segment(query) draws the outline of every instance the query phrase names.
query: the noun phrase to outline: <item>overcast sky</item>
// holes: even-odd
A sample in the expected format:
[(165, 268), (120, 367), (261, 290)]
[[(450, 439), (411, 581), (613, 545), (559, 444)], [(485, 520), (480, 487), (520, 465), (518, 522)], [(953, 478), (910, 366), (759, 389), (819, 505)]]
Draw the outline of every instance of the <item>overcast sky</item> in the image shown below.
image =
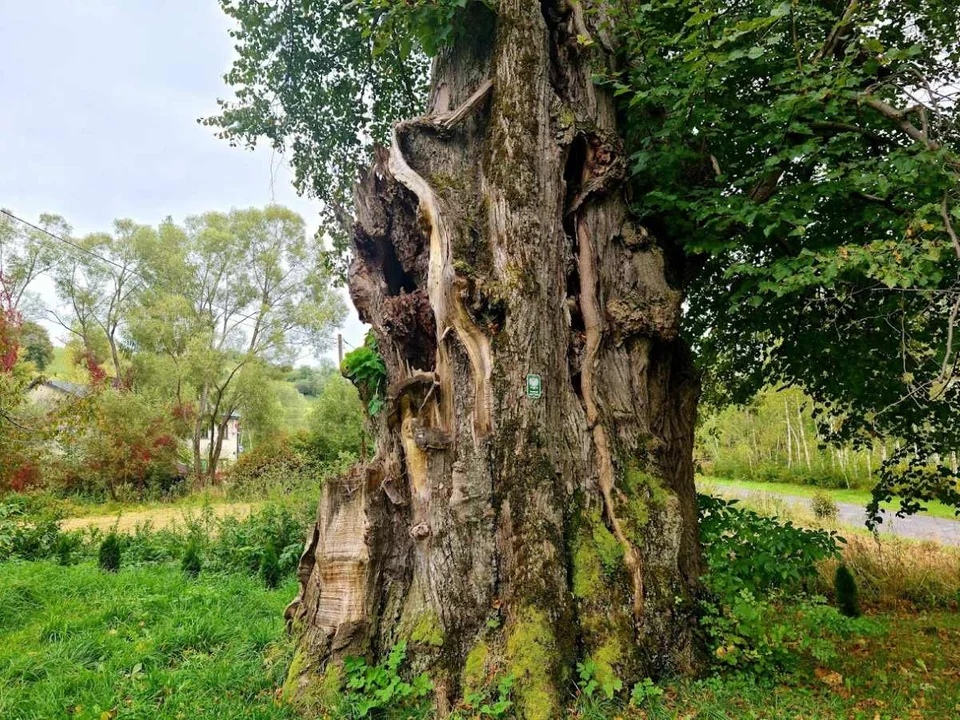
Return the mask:
[[(317, 226), (316, 202), (296, 196), (291, 184), (292, 174), (286, 161), (264, 146), (253, 152), (232, 148), (195, 120), (216, 111), (215, 100), (231, 93), (222, 80), (233, 54), (228, 21), (214, 0), (0, 0), (0, 205), (33, 222), (42, 211), (63, 215), (79, 235), (110, 228), (113, 219), (125, 217), (153, 226), (169, 215), (178, 220), (203, 211), (281, 203), (301, 213), (312, 232)], [(358, 345), (364, 332), (352, 309), (343, 333), (349, 344)], [(37, 285), (44, 302), (54, 302), (49, 281)]]

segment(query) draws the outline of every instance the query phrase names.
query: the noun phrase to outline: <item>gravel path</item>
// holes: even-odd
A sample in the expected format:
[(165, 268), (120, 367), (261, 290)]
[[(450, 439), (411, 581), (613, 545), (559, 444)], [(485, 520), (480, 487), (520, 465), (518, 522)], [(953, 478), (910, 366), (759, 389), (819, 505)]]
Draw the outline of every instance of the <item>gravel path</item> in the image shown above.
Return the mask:
[[(938, 542), (945, 545), (960, 546), (960, 521), (922, 515), (916, 515), (903, 518), (896, 518), (895, 513), (884, 511), (884, 521), (880, 527), (880, 533), (917, 540), (926, 540)], [(747, 499), (753, 496), (773, 496), (790, 505), (811, 511), (809, 498), (769, 491), (763, 491), (725, 485), (721, 483), (711, 482), (703, 488), (715, 489), (721, 496)], [(838, 520), (840, 524), (863, 530), (865, 526), (866, 513), (864, 507), (850, 503), (836, 503), (839, 511)]]

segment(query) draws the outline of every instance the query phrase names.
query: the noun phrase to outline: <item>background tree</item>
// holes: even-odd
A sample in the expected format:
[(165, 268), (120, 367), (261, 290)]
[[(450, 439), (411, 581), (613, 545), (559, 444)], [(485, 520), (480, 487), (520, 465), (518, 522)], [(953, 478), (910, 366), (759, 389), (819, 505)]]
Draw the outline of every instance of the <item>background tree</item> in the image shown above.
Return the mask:
[(632, 63), (604, 75), (624, 110), (635, 183), (635, 209), (668, 250), (686, 255), (683, 272), (688, 301), (687, 328), (710, 381), (708, 387), (743, 401), (768, 383), (802, 386), (815, 400), (823, 438), (867, 448), (879, 437), (908, 439), (883, 465), (873, 504), (898, 494), (906, 512), (933, 498), (959, 504), (954, 467), (941, 461), (959, 446), (956, 326), (960, 309), (960, 246), (954, 224), (960, 217), (957, 90), (960, 73), (960, 18), (949, 3), (932, 0), (901, 2), (781, 2), (756, 0), (731, 6), (723, 2), (660, 2), (624, 9), (610, 18)]
[(137, 225), (130, 220), (117, 220), (114, 225), (114, 234), (92, 234), (75, 243), (61, 248), (58, 256), (55, 280), (57, 291), (66, 311), (50, 311), (55, 320), (82, 343), (91, 371), (102, 362), (100, 348), (105, 345), (112, 372), (113, 384), (118, 387), (124, 384), (125, 366), (122, 358), (125, 354), (121, 342), (144, 282), (139, 269), (141, 246), (153, 241), (154, 231), (149, 227)]
[(70, 229), (61, 216), (46, 214), (41, 215), (38, 222), (39, 229), (23, 225), (4, 210), (0, 210), (0, 292), (4, 304), (8, 310), (22, 312), (24, 303), (28, 298), (28, 288), (38, 276), (52, 269), (56, 258), (57, 248), (43, 230), (56, 234), (69, 235)]
[(351, 454), (359, 458), (363, 451), (365, 442), (364, 433), (364, 409), (355, 387), (342, 377), (330, 376), (323, 385), (321, 392), (310, 413), (307, 441), (309, 449), (315, 457), (328, 462), (336, 460), (342, 454)]
[(141, 310), (142, 319), (133, 337), (139, 348), (167, 359), (173, 366), (172, 376), (180, 406), (192, 408), (194, 469), (199, 477), (214, 478), (219, 462), (222, 442), (212, 442), (205, 458), (201, 456), (200, 439), (205, 433), (222, 439), (231, 415), (245, 407), (251, 412), (255, 404), (264, 402), (261, 384), (267, 363), (285, 360), (305, 345), (320, 351), (327, 346), (345, 311), (342, 300), (332, 289), (319, 260), (320, 242), (307, 237), (302, 218), (285, 208), (273, 205), (264, 209), (235, 210), (228, 214), (211, 213), (188, 219), (183, 229), (166, 222), (157, 235), (158, 241), (143, 270), (151, 280), (151, 291), (145, 295)]
[[(232, 33), (240, 46), (259, 49), (240, 56), (225, 79), (238, 90), (234, 101), (220, 101), (221, 115), (200, 121), (218, 128), (221, 136), (232, 143), (252, 147), (265, 136), (280, 150), (290, 149), (297, 189), (320, 199), (325, 234), (332, 239), (335, 252), (326, 256), (332, 266), (345, 271), (343, 255), (352, 234), (351, 207), (354, 181), (361, 168), (367, 167), (374, 143), (387, 137), (392, 119), (419, 114), (424, 105), (427, 63), (424, 54), (415, 51), (415, 42), (404, 34), (371, 33), (372, 25), (391, 16), (380, 12), (376, 17), (366, 15), (368, 3), (311, 2), (298, 7), (273, 8), (257, 0), (225, 0), (220, 6), (237, 24)], [(254, 77), (285, 77), (282, 82), (261, 83), (249, 81)], [(315, 72), (299, 73), (295, 84), (289, 69), (309, 67)], [(311, 107), (329, 109), (330, 115), (323, 117), (307, 110)], [(288, 109), (283, 112), (270, 112), (269, 107)]]
[(24, 321), (20, 329), (20, 341), (25, 351), (24, 359), (33, 363), (38, 370), (42, 371), (54, 360), (54, 348), (47, 331), (42, 325), (32, 321)]
[[(387, 378), (360, 391), (376, 397), (377, 452), (372, 462), (324, 488), (318, 523), (301, 565), (302, 592), (289, 611), (303, 635), (295, 685), (304, 699), (344, 654), (381, 654), (399, 637), (409, 637), (415, 665), (434, 667), (441, 711), (469, 685), (466, 662), (514, 675), (520, 717), (555, 718), (567, 669), (580, 651), (609, 679), (682, 671), (694, 663), (693, 612), (700, 566), (692, 472), (692, 435), (699, 389), (690, 351), (729, 388), (754, 389), (769, 381), (801, 384), (838, 420), (838, 436), (924, 435), (915, 458), (892, 458), (886, 487), (912, 498), (960, 499), (943, 467), (927, 472), (933, 447), (956, 445), (953, 331), (957, 293), (955, 102), (958, 18), (946, 2), (889, 2), (565, 2), (432, 0), (274, 5), (256, 0), (222, 0), (236, 22), (239, 59), (229, 77), (239, 93), (212, 122), (232, 141), (251, 143), (264, 136), (292, 150), (301, 186), (344, 188), (354, 182), (352, 170), (331, 182), (341, 147), (361, 152), (367, 139), (384, 142), (357, 186), (349, 286), (361, 317), (372, 325)], [(423, 66), (420, 52), (435, 53), (424, 115), (384, 129), (410, 111), (398, 82)], [(385, 75), (374, 108), (354, 78)], [(525, 394), (528, 373), (540, 381)]]
[(28, 288), (39, 275), (50, 270), (56, 257), (55, 251), (44, 234), (43, 229), (53, 232), (69, 232), (68, 225), (58, 216), (45, 214), (40, 217), (38, 229), (21, 224), (7, 210), (0, 210), (0, 372), (10, 372), (18, 360), (20, 347), (24, 344), (22, 339), (25, 306), (29, 304)]
[(302, 366), (289, 371), (286, 375), (286, 380), (294, 384), (298, 392), (305, 396), (312, 397), (319, 397), (327, 381), (332, 377), (340, 375), (336, 367), (331, 361), (322, 361), (318, 367)]

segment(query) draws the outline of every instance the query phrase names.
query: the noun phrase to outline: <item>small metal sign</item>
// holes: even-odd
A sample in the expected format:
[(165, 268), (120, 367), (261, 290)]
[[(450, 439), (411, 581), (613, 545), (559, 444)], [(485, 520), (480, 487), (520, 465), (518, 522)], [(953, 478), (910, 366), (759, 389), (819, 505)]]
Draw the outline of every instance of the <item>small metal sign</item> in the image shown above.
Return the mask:
[(540, 375), (534, 374), (528, 374), (526, 377), (526, 397), (534, 399), (538, 399), (542, 397), (542, 380)]

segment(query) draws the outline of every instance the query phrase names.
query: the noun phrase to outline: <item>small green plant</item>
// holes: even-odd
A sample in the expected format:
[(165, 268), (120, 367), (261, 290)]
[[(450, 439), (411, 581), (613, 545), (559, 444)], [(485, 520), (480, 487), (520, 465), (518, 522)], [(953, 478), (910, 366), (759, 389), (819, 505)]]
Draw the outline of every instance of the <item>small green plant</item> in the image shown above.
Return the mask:
[(433, 685), (427, 674), (419, 674), (409, 683), (399, 674), (406, 657), (407, 642), (401, 641), (394, 646), (383, 664), (370, 667), (363, 658), (349, 657), (344, 660), (345, 686), (341, 714), (347, 718), (362, 718), (378, 716), (389, 710), (390, 718), (409, 718), (422, 717), (426, 711), (427, 699), (433, 690)]
[(603, 674), (599, 673), (596, 663), (589, 659), (579, 662), (576, 667), (579, 678), (576, 684), (576, 698), (574, 715), (585, 720), (603, 720), (613, 716), (621, 706), (615, 696), (623, 687), (623, 682), (611, 672)]
[(181, 568), (187, 576), (195, 578), (200, 574), (202, 567), (202, 560), (200, 546), (199, 542), (195, 539), (191, 539), (188, 543), (181, 562)]
[(376, 340), (372, 333), (368, 333), (363, 346), (355, 349), (344, 357), (341, 367), (342, 374), (350, 380), (357, 388), (362, 398), (367, 404), (367, 409), (370, 416), (376, 415), (382, 408), (384, 404), (384, 394), (386, 387), (386, 369), (383, 359), (379, 353)]
[(515, 679), (513, 675), (506, 675), (498, 680), (496, 685), (489, 684), (478, 690), (466, 694), (457, 710), (452, 716), (454, 720), (465, 720), (465, 718), (504, 718), (509, 717), (513, 704), (510, 698)]
[(862, 613), (860, 606), (857, 586), (855, 578), (845, 564), (840, 564), (835, 571), (834, 586), (838, 607), (843, 615), (850, 617), (859, 617)]
[(657, 705), (664, 694), (664, 690), (658, 686), (649, 677), (635, 684), (631, 691), (630, 704), (637, 708), (641, 708), (645, 707), (649, 709)]
[(582, 662), (577, 663), (577, 669), (580, 680), (578, 687), (581, 694), (587, 697), (592, 697), (599, 688), (607, 699), (612, 699), (623, 687), (622, 681), (610, 672), (604, 676), (598, 673), (596, 664), (588, 659)]
[(770, 676), (796, 663), (798, 647), (804, 636), (798, 634), (796, 623), (784, 618), (781, 600), (786, 594), (802, 600), (817, 575), (817, 562), (838, 556), (841, 539), (833, 532), (805, 529), (739, 507), (736, 502), (700, 495), (698, 499), (701, 521), (701, 535), (708, 572), (704, 579), (707, 594), (701, 601), (701, 625), (705, 631), (714, 661), (723, 666), (762, 676)]
[(827, 494), (821, 491), (817, 491), (811, 498), (811, 509), (815, 517), (821, 521), (834, 521), (838, 517), (839, 511), (837, 503)]
[(118, 572), (121, 566), (122, 544), (120, 536), (115, 531), (111, 531), (105, 538), (100, 546), (98, 556), (98, 564), (101, 569), (108, 572)]
[(55, 554), (58, 564), (65, 566), (71, 565), (75, 560), (76, 553), (80, 551), (82, 547), (82, 536), (78, 533), (60, 533), (57, 538), (55, 545)]
[(272, 542), (268, 542), (262, 553), (260, 568), (260, 576), (265, 586), (272, 589), (278, 586), (282, 578), (282, 574), (278, 555), (275, 547)]

